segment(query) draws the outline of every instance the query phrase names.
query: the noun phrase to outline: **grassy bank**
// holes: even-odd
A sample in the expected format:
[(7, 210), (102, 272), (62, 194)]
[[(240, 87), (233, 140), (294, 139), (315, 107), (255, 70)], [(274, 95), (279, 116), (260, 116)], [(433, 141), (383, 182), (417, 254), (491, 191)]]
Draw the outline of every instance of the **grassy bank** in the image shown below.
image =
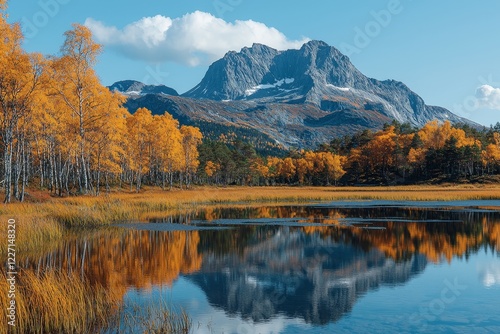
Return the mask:
[(187, 210), (204, 206), (228, 204), (281, 204), (288, 203), (293, 204), (317, 201), (358, 200), (403, 200), (424, 201), (481, 200), (500, 199), (500, 186), (471, 186), (462, 185), (445, 187), (425, 186), (383, 187), (353, 187), (345, 188), (323, 187), (230, 187), (226, 188), (204, 187), (187, 190), (162, 191), (154, 190), (146, 190), (140, 193), (129, 193), (117, 192), (103, 197), (78, 197), (61, 199), (45, 204), (45, 209), (50, 212), (50, 216), (67, 226), (86, 226), (99, 225), (126, 220), (146, 220), (151, 217), (179, 210)]
[(28, 254), (32, 252), (37, 252), (43, 249), (49, 249), (56, 243), (62, 239), (65, 232), (64, 228), (48, 210), (51, 204), (16, 204), (4, 205), (0, 207), (0, 229), (1, 235), (6, 237), (0, 244), (0, 254), (4, 260), (7, 250), (7, 222), (10, 218), (15, 220), (15, 233), (16, 252), (19, 254)]
[(204, 205), (211, 205), (241, 203), (303, 203), (313, 201), (357, 200), (403, 200), (426, 201), (477, 200), (500, 199), (500, 186), (493, 186), (451, 185), (449, 186), (410, 186), (388, 187), (232, 187), (225, 188), (203, 187), (186, 190), (163, 191), (156, 189), (148, 189), (139, 193), (131, 192), (114, 192), (110, 194), (98, 196), (85, 196), (61, 198), (50, 198), (38, 203), (15, 204), (3, 205), (0, 210), (1, 218), (19, 217), (19, 221), (24, 221), (33, 228), (39, 225), (41, 230), (50, 231), (48, 236), (56, 236), (60, 233), (54, 223), (60, 223), (67, 227), (88, 226), (102, 225), (125, 220), (142, 220), (148, 218), (148, 214), (158, 212), (163, 213), (178, 209), (187, 209)]
[[(16, 327), (7, 326), (8, 320), (6, 312), (1, 312), (1, 323), (5, 325), (0, 327), (0, 333), (14, 332), (19, 333), (91, 333), (96, 332), (101, 328), (106, 328), (110, 323), (117, 308), (117, 299), (112, 296), (101, 286), (92, 286), (77, 276), (63, 273), (53, 272), (44, 273), (38, 276), (29, 271), (20, 271), (16, 278), (15, 292), (16, 310)], [(0, 288), (2, 292), (9, 291), (9, 284), (5, 273), (0, 272)], [(6, 310), (10, 301), (6, 293), (0, 293), (0, 305), (2, 310)]]
[[(78, 275), (55, 271), (49, 271), (37, 275), (33, 272), (21, 270), (16, 277), (15, 291), (16, 311), (15, 327), (8, 326), (9, 318), (6, 312), (1, 312), (0, 319), (3, 326), (0, 326), (0, 334), (9, 333), (96, 333), (106, 331), (113, 333), (131, 333), (139, 331), (143, 333), (189, 333), (192, 323), (190, 318), (183, 310), (173, 311), (164, 303), (149, 306), (144, 309), (135, 309), (122, 315), (122, 303), (121, 296), (115, 296), (102, 286), (93, 284)], [(0, 270), (0, 289), (5, 292), (9, 291), (9, 282), (5, 273)], [(0, 307), (6, 311), (10, 305), (10, 300), (7, 293), (0, 293)]]

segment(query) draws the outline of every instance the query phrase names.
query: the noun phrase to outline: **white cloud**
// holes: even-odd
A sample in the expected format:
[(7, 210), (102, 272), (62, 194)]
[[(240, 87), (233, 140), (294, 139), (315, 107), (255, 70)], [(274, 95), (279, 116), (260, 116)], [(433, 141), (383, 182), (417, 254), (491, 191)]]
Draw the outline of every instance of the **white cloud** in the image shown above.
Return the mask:
[(208, 13), (197, 11), (178, 18), (171, 18), (159, 15), (152, 17), (146, 17), (132, 23), (121, 29), (108, 25), (88, 17), (84, 24), (92, 31), (97, 42), (114, 49), (131, 58), (154, 62), (173, 61), (193, 66), (214, 61), (221, 57), (228, 51), (233, 50), (238, 51), (245, 46), (250, 46), (254, 43), (261, 43), (280, 50), (298, 48), (309, 39), (290, 40), (282, 33), (276, 29), (251, 20), (243, 21), (227, 22)]
[(480, 273), (482, 280), (484, 286), (489, 288), (496, 285), (500, 285), (500, 264), (498, 263), (492, 263), (481, 270)]
[(495, 88), (489, 85), (483, 85), (478, 87), (476, 91), (476, 96), (479, 108), (483, 108), (496, 110), (500, 110), (500, 88)]

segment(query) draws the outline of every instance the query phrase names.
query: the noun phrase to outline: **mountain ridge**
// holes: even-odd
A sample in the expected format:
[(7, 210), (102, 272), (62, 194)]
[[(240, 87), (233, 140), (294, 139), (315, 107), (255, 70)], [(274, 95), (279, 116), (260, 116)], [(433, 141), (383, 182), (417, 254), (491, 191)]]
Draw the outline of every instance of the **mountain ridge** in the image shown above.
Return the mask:
[(240, 52), (231, 51), (211, 65), (200, 83), (180, 96), (159, 93), (129, 94), (127, 106), (132, 113), (135, 108), (142, 106), (154, 107), (152, 111), (157, 113), (165, 111), (173, 112), (179, 118), (191, 121), (211, 122), (255, 129), (263, 133), (285, 147), (312, 148), (333, 138), (364, 129), (377, 130), (393, 120), (419, 127), (432, 120), (466, 123), (479, 128), (479, 125), (456, 115), (444, 108), (426, 105), (423, 99), (402, 82), (394, 80), (381, 81), (365, 76), (339, 50), (321, 41), (309, 41), (297, 50), (280, 51), (261, 44), (243, 48)]
[(163, 85), (147, 85), (141, 82), (134, 80), (122, 80), (115, 83), (108, 87), (111, 91), (117, 91), (125, 95), (130, 96), (139, 96), (149, 94), (162, 94), (175, 96), (179, 96), (178, 92), (174, 89), (170, 87)]

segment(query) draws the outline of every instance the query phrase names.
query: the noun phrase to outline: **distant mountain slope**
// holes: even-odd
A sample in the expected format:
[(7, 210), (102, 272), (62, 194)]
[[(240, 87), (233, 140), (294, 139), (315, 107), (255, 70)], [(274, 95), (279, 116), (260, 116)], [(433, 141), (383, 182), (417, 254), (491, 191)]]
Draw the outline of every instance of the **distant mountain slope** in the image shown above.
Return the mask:
[(129, 98), (124, 106), (131, 112), (135, 112), (139, 108), (143, 107), (147, 108), (157, 115), (162, 114), (167, 111), (175, 117), (183, 125), (198, 126), (206, 139), (217, 140), (222, 135), (229, 139), (238, 139), (250, 143), (256, 150), (259, 154), (276, 156), (283, 155), (285, 146), (278, 144), (276, 139), (260, 129), (246, 125), (241, 122), (233, 122), (223, 116), (219, 117), (213, 116), (215, 112), (220, 111), (223, 115), (224, 111), (220, 107), (219, 103), (211, 103), (211, 101), (198, 101), (186, 98), (167, 96), (159, 94), (151, 94), (140, 97)]
[(312, 41), (305, 44), (298, 50), (279, 51), (256, 43), (250, 48), (244, 48), (239, 52), (231, 51), (210, 66), (205, 76), (199, 84), (181, 96), (160, 92), (151, 91), (137, 82), (120, 82), (110, 87), (129, 95), (127, 106), (132, 112), (142, 106), (154, 107), (155, 112), (169, 111), (184, 122), (209, 122), (237, 128), (254, 129), (285, 147), (312, 148), (333, 138), (364, 129), (380, 129), (384, 124), (396, 120), (402, 123), (406, 122), (419, 127), (434, 119), (456, 123), (462, 122), (478, 127), (475, 123), (460, 117), (443, 108), (426, 105), (421, 97), (412, 91), (403, 83), (392, 80), (381, 81), (367, 77), (357, 70), (347, 57), (334, 48), (321, 41)]
[(115, 83), (108, 88), (112, 91), (118, 91), (128, 96), (138, 96), (150, 94), (162, 94), (175, 96), (179, 96), (178, 92), (172, 88), (168, 87), (164, 85), (147, 85), (141, 82), (136, 81), (132, 80), (123, 80)]

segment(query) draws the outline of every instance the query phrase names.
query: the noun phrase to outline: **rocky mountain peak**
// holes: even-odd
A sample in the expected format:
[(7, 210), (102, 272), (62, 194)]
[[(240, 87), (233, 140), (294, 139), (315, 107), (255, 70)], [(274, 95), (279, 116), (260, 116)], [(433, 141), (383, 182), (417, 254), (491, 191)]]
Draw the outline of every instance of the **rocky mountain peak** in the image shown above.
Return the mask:
[(249, 48), (244, 48), (239, 52), (231, 52), (211, 66), (200, 84), (184, 95), (188, 97), (218, 101), (227, 100), (255, 101), (260, 103), (312, 104), (326, 112), (346, 113), (354, 110), (366, 114), (378, 113), (381, 118), (394, 119), (401, 122), (408, 122), (413, 125), (420, 126), (433, 119), (457, 121), (461, 119), (445, 109), (426, 106), (422, 98), (412, 91), (403, 83), (393, 80), (381, 81), (366, 77), (352, 64), (348, 57), (335, 48), (322, 41), (313, 40), (306, 43), (298, 50), (279, 51), (260, 44), (255, 44)]
[[(261, 44), (255, 44), (251, 47), (245, 47), (240, 52), (230, 51), (222, 59), (211, 65), (201, 83), (183, 95), (188, 97), (215, 100), (244, 100), (265, 98), (269, 100), (274, 98), (278, 101), (303, 99), (302, 100), (319, 104), (317, 96), (323, 93), (321, 88), (329, 84), (337, 86), (353, 86), (355, 82), (363, 82), (367, 79), (352, 65), (348, 58), (335, 48), (322, 41), (313, 40), (306, 43), (298, 50), (279, 51)], [(313, 88), (317, 90), (311, 92)]]
[(243, 47), (240, 52), (242, 53), (261, 54), (270, 53), (275, 54), (279, 52), (275, 49), (260, 43), (253, 43), (251, 47)]
[(221, 59), (215, 62), (211, 65), (202, 81), (195, 87), (183, 95), (193, 98), (216, 100), (235, 100), (244, 96), (247, 89), (260, 83), (263, 77), (268, 71), (271, 63), (275, 56), (279, 54), (277, 50), (261, 44), (253, 44), (253, 46), (243, 48), (240, 52), (230, 51)]

